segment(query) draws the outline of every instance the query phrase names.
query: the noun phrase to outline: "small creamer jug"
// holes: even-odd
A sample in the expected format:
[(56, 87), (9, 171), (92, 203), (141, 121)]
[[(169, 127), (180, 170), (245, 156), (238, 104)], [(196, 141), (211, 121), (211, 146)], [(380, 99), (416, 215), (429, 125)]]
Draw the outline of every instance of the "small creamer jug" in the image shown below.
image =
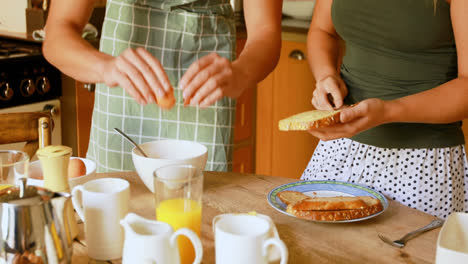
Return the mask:
[(194, 232), (187, 228), (181, 228), (174, 232), (172, 227), (168, 224), (163, 222), (153, 220), (149, 220), (133, 213), (129, 213), (120, 222), (124, 229), (125, 236), (122, 261), (123, 264), (139, 263), (146, 264), (180, 264), (180, 259), (177, 238), (180, 234), (186, 236), (192, 243), (194, 247), (196, 256), (193, 264), (200, 264), (203, 256), (203, 251), (201, 242), (198, 236)]

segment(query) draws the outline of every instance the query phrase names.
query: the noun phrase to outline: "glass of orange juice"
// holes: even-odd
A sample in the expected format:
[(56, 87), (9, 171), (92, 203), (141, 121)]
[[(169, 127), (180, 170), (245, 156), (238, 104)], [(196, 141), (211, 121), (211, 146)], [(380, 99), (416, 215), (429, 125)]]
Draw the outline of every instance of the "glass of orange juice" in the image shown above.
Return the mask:
[[(156, 169), (154, 173), (154, 192), (156, 208), (156, 217), (158, 221), (166, 222), (172, 226), (174, 230), (181, 228), (188, 228), (195, 232), (200, 238), (201, 226), (202, 198), (203, 188), (203, 170), (191, 165), (170, 165)], [(195, 258), (195, 252), (190, 240), (183, 236), (178, 238), (178, 242), (181, 264), (192, 264)]]
[(25, 153), (21, 151), (11, 150), (0, 150), (0, 190), (14, 185), (16, 180), (20, 178), (26, 177), (28, 176), (29, 160), (29, 156)]

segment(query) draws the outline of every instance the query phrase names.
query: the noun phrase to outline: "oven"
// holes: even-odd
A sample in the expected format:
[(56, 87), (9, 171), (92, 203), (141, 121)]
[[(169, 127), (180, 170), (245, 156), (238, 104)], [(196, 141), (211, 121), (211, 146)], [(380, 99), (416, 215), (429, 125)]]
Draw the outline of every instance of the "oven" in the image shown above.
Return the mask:
[[(54, 126), (52, 132), (52, 139), (51, 144), (57, 145), (62, 144), (62, 130), (60, 97), (62, 94), (61, 73), (54, 67), (46, 61), (41, 52), (41, 43), (0, 37), (0, 113), (19, 112), (27, 112), (50, 111)], [(0, 145), (0, 149), (22, 149), (25, 143)]]

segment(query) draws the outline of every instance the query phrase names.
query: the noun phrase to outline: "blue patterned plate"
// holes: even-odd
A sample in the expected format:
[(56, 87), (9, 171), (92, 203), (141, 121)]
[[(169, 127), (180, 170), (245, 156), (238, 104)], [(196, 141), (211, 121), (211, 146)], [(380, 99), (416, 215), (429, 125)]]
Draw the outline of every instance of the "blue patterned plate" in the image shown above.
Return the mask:
[(384, 212), (388, 207), (388, 200), (380, 193), (367, 187), (352, 183), (336, 181), (325, 181), (301, 181), (285, 184), (277, 187), (270, 191), (267, 198), (270, 205), (275, 209), (284, 214), (295, 217), (295, 216), (286, 212), (286, 204), (281, 201), (277, 196), (278, 193), (282, 191), (297, 191), (312, 197), (322, 197), (345, 196), (370, 196), (379, 199), (383, 206), (383, 210), (372, 215), (356, 219), (336, 221), (314, 221), (316, 222), (339, 223), (347, 223), (365, 220), (376, 216)]

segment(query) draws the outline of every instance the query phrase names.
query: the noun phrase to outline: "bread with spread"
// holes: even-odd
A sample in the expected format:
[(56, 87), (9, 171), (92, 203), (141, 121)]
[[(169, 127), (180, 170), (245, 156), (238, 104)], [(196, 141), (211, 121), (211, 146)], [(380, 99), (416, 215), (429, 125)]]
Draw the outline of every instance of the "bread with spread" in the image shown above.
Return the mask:
[(302, 130), (308, 130), (312, 128), (316, 128), (333, 125), (340, 122), (340, 114), (341, 110), (311, 110), (288, 117), (279, 121), (279, 129), (283, 131)]
[(318, 221), (337, 221), (348, 220), (365, 217), (374, 214), (384, 209), (379, 199), (368, 196), (344, 197), (345, 196), (327, 197), (310, 197), (299, 192), (287, 191), (278, 193), (278, 198), (288, 205), (285, 211), (299, 218)]

